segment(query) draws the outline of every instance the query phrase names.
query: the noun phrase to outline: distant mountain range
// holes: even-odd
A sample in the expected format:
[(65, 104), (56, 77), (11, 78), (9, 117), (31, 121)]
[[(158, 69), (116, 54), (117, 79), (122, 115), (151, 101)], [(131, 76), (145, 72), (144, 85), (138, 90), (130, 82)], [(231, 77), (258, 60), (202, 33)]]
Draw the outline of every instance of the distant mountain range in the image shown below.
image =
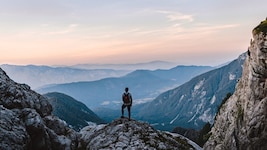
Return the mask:
[(32, 90), (48, 84), (56, 84), (73, 82), (84, 81), (92, 81), (101, 79), (109, 77), (119, 77), (127, 74), (128, 73), (132, 71), (133, 70), (125, 70), (103, 69), (82, 69), (67, 67), (61, 67), (41, 66), (31, 65), (23, 66), (13, 65), (3, 64), (5, 65), (0, 65), (0, 67), (6, 71), (13, 80), (20, 83), (25, 83), (31, 86)]
[(44, 95), (44, 96), (48, 98), (48, 100), (52, 106), (54, 111), (51, 113), (57, 116), (61, 119), (65, 121), (72, 128), (77, 131), (78, 131), (84, 127), (93, 123), (97, 124), (104, 123), (106, 122), (104, 121), (97, 116), (94, 112), (90, 110), (87, 106), (80, 102), (67, 95), (61, 93), (57, 93), (55, 92), (53, 93), (48, 93)]
[(54, 92), (58, 92), (67, 94), (82, 102), (91, 108), (102, 107), (102, 106), (109, 107), (118, 108), (118, 104), (121, 105), (121, 95), (125, 87), (128, 86), (133, 96), (135, 104), (147, 102), (147, 100), (151, 100), (166, 90), (171, 89), (189, 80), (193, 77), (214, 68), (207, 66), (178, 66), (168, 70), (163, 70), (163, 69), (151, 71), (149, 70), (137, 70), (126, 75), (122, 77), (111, 78), (107, 78), (95, 81), (85, 82), (78, 82), (62, 84), (49, 85), (39, 89), (37, 91), (41, 93)]
[(31, 86), (32, 89), (36, 89), (42, 86), (50, 84), (58, 84), (75, 82), (84, 81), (93, 81), (102, 79), (110, 77), (120, 77), (125, 75), (135, 70), (142, 69), (146, 70), (165, 69), (169, 69), (175, 67), (175, 63), (164, 61), (154, 61), (145, 63), (127, 64), (81, 64), (70, 66), (48, 66), (28, 65), (22, 66), (24, 65), (18, 65), (4, 64), (0, 65), (0, 67), (4, 69), (14, 81), (21, 83), (25, 83)]
[(162, 61), (152, 61), (150, 62), (143, 63), (125, 64), (80, 64), (71, 66), (72, 68), (87, 69), (107, 69), (124, 70), (138, 70), (140, 69), (147, 70), (166, 69), (169, 69), (174, 67), (177, 66), (176, 64), (172, 62)]
[(242, 74), (242, 66), (245, 60), (246, 54), (242, 54), (239, 58), (233, 61), (227, 65), (222, 67), (202, 74), (194, 78), (182, 85), (176, 88), (163, 93), (154, 100), (141, 106), (138, 109), (138, 115), (134, 117), (143, 120), (148, 121), (156, 127), (156, 128), (166, 130), (171, 130), (177, 126), (188, 128), (200, 129), (207, 122), (213, 124), (214, 118), (218, 108), (225, 96), (229, 93), (233, 93), (235, 88), (236, 83)]

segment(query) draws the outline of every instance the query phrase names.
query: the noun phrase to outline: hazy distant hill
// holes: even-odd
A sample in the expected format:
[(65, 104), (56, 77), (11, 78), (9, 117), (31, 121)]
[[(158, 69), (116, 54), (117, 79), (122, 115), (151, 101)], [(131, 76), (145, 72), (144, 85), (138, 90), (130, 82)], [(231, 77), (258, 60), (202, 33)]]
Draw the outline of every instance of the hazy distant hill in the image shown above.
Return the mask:
[(102, 80), (87, 82), (79, 82), (63, 84), (53, 85), (47, 86), (37, 90), (42, 93), (53, 92), (59, 92), (67, 94), (84, 103), (91, 108), (99, 107), (100, 106), (117, 107), (116, 104), (121, 104), (121, 95), (127, 85), (128, 86), (133, 96), (135, 104), (154, 98), (164, 91), (176, 87), (181, 84), (189, 80), (193, 77), (197, 75), (212, 69), (212, 67), (206, 66), (178, 66), (168, 70), (157, 70), (153, 71), (145, 70), (138, 70), (128, 74), (122, 77), (101, 79)]
[(43, 96), (47, 97), (53, 108), (53, 112), (52, 113), (57, 116), (61, 119), (65, 121), (70, 126), (77, 131), (86, 126), (92, 122), (97, 124), (105, 122), (101, 119), (85, 105), (69, 96), (61, 93), (57, 93), (56, 92), (52, 93), (48, 93)]
[(42, 86), (49, 84), (56, 84), (73, 82), (82, 81), (90, 81), (97, 80), (109, 77), (117, 77), (125, 75), (131, 71), (129, 70), (124, 70), (102, 69), (90, 69), (92, 70), (84, 69), (78, 69), (66, 67), (57, 67), (43, 66), (29, 65), (25, 66), (9, 65), (0, 65), (1, 69), (2, 68), (9, 74), (10, 78), (11, 78), (17, 82), (21, 83), (25, 83), (31, 86), (32, 90)]
[(176, 65), (175, 63), (164, 61), (153, 61), (145, 63), (125, 64), (80, 64), (71, 66), (71, 67), (83, 69), (108, 69), (125, 70), (141, 70), (139, 69), (148, 70), (165, 69), (169, 69), (175, 67)]
[(176, 88), (163, 93), (151, 102), (145, 104), (138, 110), (138, 114), (137, 118), (148, 121), (153, 124), (159, 129), (172, 130), (176, 126), (187, 128), (199, 129), (207, 122), (213, 123), (216, 111), (218, 107), (221, 103), (223, 99), (229, 92), (232, 93), (234, 92), (235, 86), (242, 73), (242, 66), (244, 62), (246, 54), (243, 54), (237, 59), (233, 61), (227, 65), (200, 75), (196, 77), (182, 85)]

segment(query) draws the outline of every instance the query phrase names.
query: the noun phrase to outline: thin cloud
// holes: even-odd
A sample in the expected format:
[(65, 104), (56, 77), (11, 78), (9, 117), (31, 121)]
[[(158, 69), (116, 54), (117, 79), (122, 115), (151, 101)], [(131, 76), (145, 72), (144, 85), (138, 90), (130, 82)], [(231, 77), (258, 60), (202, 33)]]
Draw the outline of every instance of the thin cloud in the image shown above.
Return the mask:
[(221, 29), (234, 28), (240, 26), (240, 24), (226, 24), (224, 25), (217, 25), (213, 26), (207, 25), (208, 26), (199, 27), (199, 29), (206, 30), (216, 30)]
[(184, 21), (193, 22), (194, 20), (194, 19), (193, 15), (184, 14), (179, 12), (165, 11), (163, 11), (159, 10), (161, 11), (155, 11), (158, 13), (162, 14), (166, 14), (166, 18), (167, 17), (169, 21)]
[(68, 27), (66, 29), (58, 31), (54, 31), (46, 33), (44, 34), (49, 35), (54, 35), (63, 34), (67, 34), (73, 32), (78, 25), (79, 24), (72, 24), (68, 25)]

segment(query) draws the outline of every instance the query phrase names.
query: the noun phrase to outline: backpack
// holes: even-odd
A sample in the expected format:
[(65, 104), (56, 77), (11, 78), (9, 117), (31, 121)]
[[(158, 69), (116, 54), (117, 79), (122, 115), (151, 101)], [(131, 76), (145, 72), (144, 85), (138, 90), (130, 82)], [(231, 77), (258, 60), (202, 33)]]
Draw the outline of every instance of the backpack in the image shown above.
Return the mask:
[(129, 93), (124, 93), (123, 97), (123, 101), (125, 104), (129, 104), (130, 102)]

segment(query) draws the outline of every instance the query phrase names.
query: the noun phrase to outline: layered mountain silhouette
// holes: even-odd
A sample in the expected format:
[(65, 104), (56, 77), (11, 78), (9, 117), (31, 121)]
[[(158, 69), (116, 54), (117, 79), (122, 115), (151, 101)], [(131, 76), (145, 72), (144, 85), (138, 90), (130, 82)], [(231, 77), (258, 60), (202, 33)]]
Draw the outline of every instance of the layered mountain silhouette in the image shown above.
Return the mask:
[(141, 63), (123, 64), (79, 64), (71, 66), (72, 68), (87, 69), (108, 69), (125, 70), (139, 70), (137, 69), (149, 70), (164, 69), (168, 69), (172, 68), (176, 66), (176, 64), (172, 62), (163, 61), (157, 60), (159, 61), (154, 61)]
[(98, 124), (104, 123), (106, 122), (101, 119), (91, 110), (85, 105), (82, 103), (67, 95), (60, 93), (52, 92), (54, 93), (48, 93), (43, 96), (48, 97), (48, 101), (49, 101), (53, 108), (52, 114), (53, 114), (63, 120), (72, 128), (77, 131), (86, 126), (93, 123)]
[(4, 65), (0, 65), (9, 75), (12, 79), (20, 83), (25, 83), (31, 86), (31, 88), (35, 89), (48, 84), (57, 84), (73, 82), (84, 81), (92, 81), (101, 79), (109, 77), (119, 77), (125, 75), (130, 72), (132, 71), (130, 70), (124, 70), (102, 69), (84, 69), (65, 67), (57, 67), (45, 66), (29, 65), (25, 66), (11, 65), (6, 64)]
[(176, 87), (181, 84), (189, 80), (193, 77), (202, 73), (208, 71), (212, 69), (212, 67), (206, 66), (178, 66), (168, 70), (156, 70), (152, 71), (148, 70), (137, 70), (126, 75), (122, 77), (112, 78), (107, 78), (95, 81), (85, 82), (79, 82), (62, 84), (52, 85), (46, 86), (37, 90), (38, 92), (43, 93), (54, 92), (58, 92), (66, 94), (84, 103), (90, 108), (94, 108), (102, 106), (117, 108), (121, 102), (121, 94), (126, 86), (129, 87), (134, 99), (135, 99), (134, 104), (143, 103), (154, 98), (164, 91)]

